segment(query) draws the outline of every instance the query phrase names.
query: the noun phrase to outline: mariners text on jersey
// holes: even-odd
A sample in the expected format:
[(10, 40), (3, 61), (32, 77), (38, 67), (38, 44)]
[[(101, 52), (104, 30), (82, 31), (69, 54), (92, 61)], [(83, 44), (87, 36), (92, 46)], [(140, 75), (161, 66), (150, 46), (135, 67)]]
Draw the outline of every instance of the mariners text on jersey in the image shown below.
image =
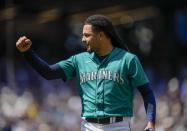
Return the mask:
[(97, 72), (98, 71), (92, 72), (88, 72), (80, 73), (80, 84), (82, 84), (88, 81), (92, 80), (96, 80), (98, 77), (98, 79), (102, 79), (111, 80), (118, 83), (119, 84), (123, 84), (124, 82), (124, 81), (121, 75), (119, 75), (121, 74), (117, 72), (113, 72), (109, 70), (100, 70)]

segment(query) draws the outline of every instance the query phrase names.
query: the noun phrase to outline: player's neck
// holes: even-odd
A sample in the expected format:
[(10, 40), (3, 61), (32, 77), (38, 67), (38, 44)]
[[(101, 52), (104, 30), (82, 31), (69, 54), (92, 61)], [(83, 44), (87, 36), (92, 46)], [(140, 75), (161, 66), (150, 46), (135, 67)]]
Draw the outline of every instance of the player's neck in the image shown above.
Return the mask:
[(98, 53), (97, 51), (96, 53), (99, 57), (100, 56), (105, 56), (109, 54), (111, 51), (112, 53), (113, 48), (114, 48), (112, 44), (110, 43), (106, 43), (108, 44), (102, 44), (103, 46), (102, 45)]

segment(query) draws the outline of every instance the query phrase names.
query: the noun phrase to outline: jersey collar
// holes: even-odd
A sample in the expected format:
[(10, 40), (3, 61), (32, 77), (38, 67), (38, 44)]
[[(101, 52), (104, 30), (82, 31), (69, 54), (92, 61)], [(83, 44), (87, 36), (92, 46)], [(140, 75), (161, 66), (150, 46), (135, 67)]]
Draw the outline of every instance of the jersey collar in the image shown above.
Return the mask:
[[(103, 62), (104, 62), (111, 60), (114, 56), (115, 58), (117, 54), (118, 55), (121, 51), (122, 50), (116, 47), (114, 47), (114, 48), (110, 53), (105, 59)], [(93, 52), (90, 54), (90, 58), (95, 62), (98, 64), (100, 63), (99, 59), (96, 54), (97, 53)]]

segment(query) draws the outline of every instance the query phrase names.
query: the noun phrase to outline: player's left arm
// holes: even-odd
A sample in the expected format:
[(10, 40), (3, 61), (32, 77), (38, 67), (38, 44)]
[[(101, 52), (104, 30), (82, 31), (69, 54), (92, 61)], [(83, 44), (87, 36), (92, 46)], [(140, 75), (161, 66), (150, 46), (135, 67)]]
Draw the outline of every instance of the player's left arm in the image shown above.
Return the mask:
[(148, 82), (147, 84), (145, 84), (141, 86), (140, 86), (137, 88), (141, 94), (141, 95), (143, 98), (145, 108), (148, 121), (148, 122), (144, 130), (152, 129), (152, 131), (156, 130), (155, 129), (156, 112), (156, 102), (154, 94)]

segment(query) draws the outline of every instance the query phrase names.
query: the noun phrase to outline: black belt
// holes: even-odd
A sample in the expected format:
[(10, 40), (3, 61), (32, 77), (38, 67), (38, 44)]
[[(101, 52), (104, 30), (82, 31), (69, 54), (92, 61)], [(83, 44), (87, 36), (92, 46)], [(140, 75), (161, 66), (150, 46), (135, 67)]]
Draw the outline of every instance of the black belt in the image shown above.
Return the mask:
[(106, 118), (86, 118), (87, 123), (88, 122), (102, 124), (109, 124), (117, 122), (123, 121), (123, 117), (108, 117)]

